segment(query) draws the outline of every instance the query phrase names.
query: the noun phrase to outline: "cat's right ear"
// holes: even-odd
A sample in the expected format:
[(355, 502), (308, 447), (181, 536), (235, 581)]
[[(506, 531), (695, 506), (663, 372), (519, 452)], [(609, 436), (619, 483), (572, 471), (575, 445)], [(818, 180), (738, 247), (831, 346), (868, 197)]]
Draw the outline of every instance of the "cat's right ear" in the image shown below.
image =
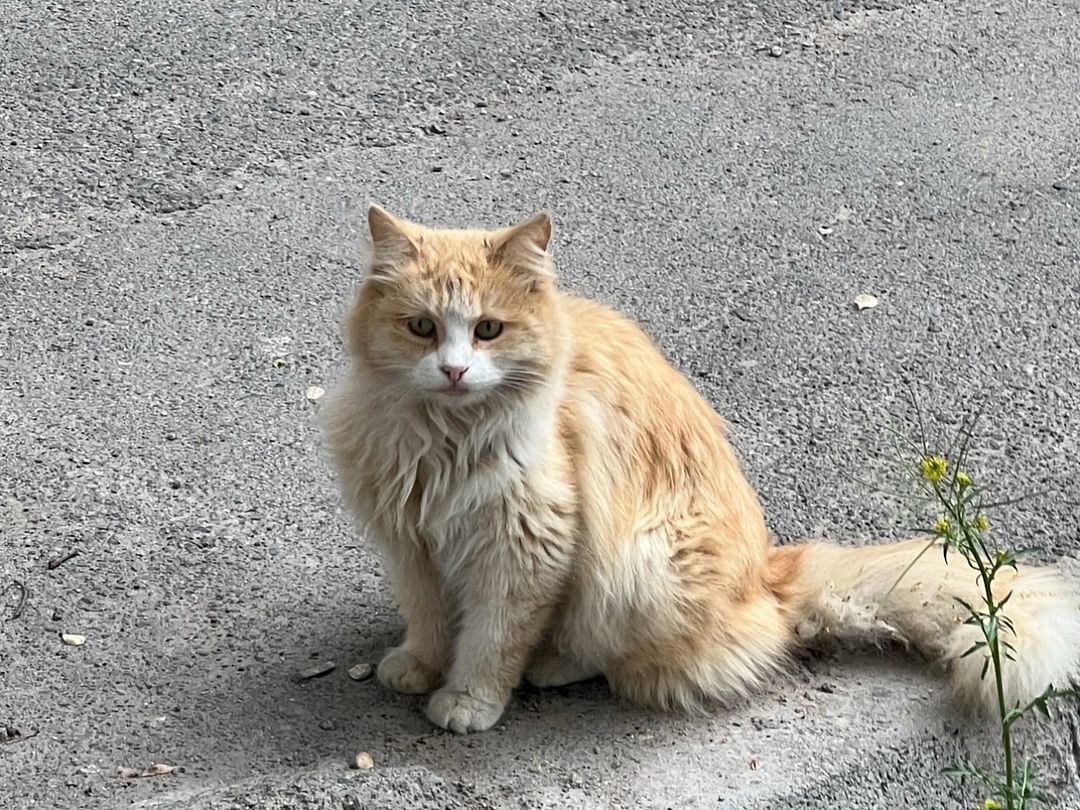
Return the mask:
[(372, 202), (368, 209), (368, 224), (373, 246), (370, 270), (370, 279), (375, 280), (388, 280), (397, 276), (408, 262), (418, 257), (418, 236), (410, 233), (409, 223), (396, 217)]

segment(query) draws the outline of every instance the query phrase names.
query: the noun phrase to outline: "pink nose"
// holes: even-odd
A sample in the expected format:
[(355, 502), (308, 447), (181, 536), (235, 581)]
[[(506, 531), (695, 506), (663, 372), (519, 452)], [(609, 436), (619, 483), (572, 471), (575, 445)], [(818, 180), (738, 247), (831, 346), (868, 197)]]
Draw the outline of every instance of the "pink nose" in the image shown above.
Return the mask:
[(465, 367), (442, 365), (440, 369), (449, 379), (452, 384), (456, 385), (466, 373), (469, 368)]

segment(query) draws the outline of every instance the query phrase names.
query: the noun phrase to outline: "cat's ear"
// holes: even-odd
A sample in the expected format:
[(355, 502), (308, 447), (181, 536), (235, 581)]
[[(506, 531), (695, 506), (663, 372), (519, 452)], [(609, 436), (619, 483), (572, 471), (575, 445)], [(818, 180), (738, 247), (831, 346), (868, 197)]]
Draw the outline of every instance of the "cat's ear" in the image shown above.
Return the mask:
[(411, 223), (396, 217), (372, 202), (368, 209), (368, 222), (373, 248), (371, 260), (371, 278), (375, 280), (386, 280), (400, 273), (405, 264), (417, 257), (419, 241), (423, 239), (415, 230)]
[(541, 211), (514, 225), (492, 233), (487, 241), (493, 257), (505, 264), (512, 272), (532, 289), (537, 287), (541, 282), (554, 280), (554, 273), (551, 257), (547, 250), (552, 234), (552, 220), (549, 212)]

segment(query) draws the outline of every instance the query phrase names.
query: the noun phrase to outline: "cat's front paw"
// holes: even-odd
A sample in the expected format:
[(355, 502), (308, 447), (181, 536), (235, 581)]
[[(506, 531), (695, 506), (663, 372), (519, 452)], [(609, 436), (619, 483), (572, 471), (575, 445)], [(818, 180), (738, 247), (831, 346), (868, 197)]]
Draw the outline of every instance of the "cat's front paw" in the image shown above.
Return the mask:
[(445, 729), (461, 734), (488, 730), (496, 723), (502, 714), (505, 704), (487, 701), (464, 692), (444, 688), (437, 691), (431, 696), (427, 709), (427, 717), (435, 724)]
[(428, 694), (438, 687), (441, 677), (438, 672), (421, 661), (415, 654), (403, 647), (397, 647), (392, 649), (384, 656), (377, 669), (377, 678), (382, 685), (395, 691), (410, 694)]

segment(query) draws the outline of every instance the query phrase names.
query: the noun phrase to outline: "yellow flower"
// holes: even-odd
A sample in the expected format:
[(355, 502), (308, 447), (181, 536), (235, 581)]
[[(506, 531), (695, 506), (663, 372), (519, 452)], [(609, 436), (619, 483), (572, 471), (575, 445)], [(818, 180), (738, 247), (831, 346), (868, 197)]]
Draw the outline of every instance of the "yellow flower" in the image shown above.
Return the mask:
[(1003, 806), (994, 799), (992, 798), (987, 798), (984, 802), (983, 806), (983, 810), (1005, 810)]
[(946, 535), (949, 531), (951, 527), (950, 519), (945, 515), (941, 515), (934, 524), (933, 531), (939, 535)]
[(965, 488), (969, 487), (972, 483), (971, 478), (962, 470), (957, 472), (956, 476), (956, 480), (961, 488)]
[(990, 525), (989, 519), (983, 514), (978, 514), (971, 523), (978, 531), (986, 531)]
[(923, 476), (932, 482), (937, 482), (946, 474), (948, 463), (942, 456), (926, 456), (921, 460), (920, 467)]

